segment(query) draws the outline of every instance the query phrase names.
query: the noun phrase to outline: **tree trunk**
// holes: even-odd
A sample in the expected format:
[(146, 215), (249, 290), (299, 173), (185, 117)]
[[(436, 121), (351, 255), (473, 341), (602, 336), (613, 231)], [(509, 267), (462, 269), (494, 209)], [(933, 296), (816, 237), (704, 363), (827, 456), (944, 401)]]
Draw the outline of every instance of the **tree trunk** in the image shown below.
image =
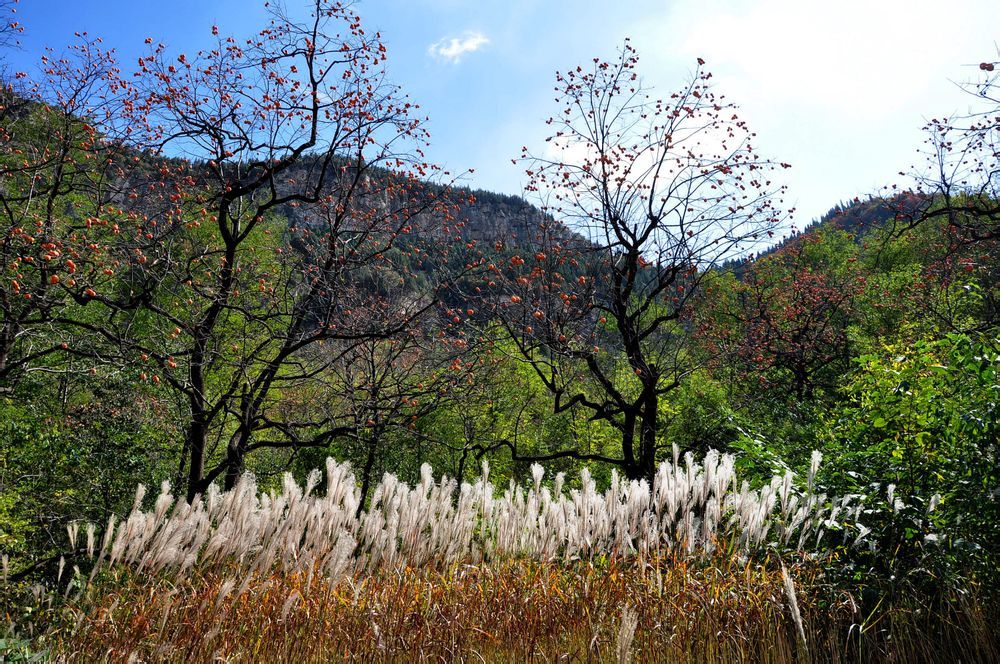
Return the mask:
[(12, 346), (12, 334), (9, 333), (9, 329), (6, 325), (0, 335), (0, 377), (6, 372), (7, 364), (7, 359), (9, 351)]
[(637, 479), (641, 478), (641, 471), (636, 459), (634, 452), (635, 448), (635, 430), (636, 418), (634, 414), (628, 413), (625, 416), (622, 431), (622, 468), (628, 480)]
[(226, 471), (224, 483), (225, 490), (230, 490), (234, 488), (245, 470), (245, 446), (249, 437), (247, 431), (241, 427), (233, 435), (227, 449)]
[(469, 450), (467, 446), (463, 450), (460, 457), (458, 466), (457, 471), (456, 478), (458, 482), (458, 487), (460, 488), (463, 481), (464, 481), (465, 467)]
[(362, 477), (361, 496), (357, 511), (356, 516), (360, 517), (365, 507), (371, 487), (371, 475), (373, 471), (376, 455), (376, 450), (378, 437), (368, 440), (368, 447), (366, 461), (362, 473)]
[(640, 453), (638, 462), (640, 479), (645, 479), (652, 488), (656, 467), (656, 439), (658, 419), (658, 400), (655, 391), (650, 391), (650, 395), (644, 401), (640, 424)]
[(207, 444), (207, 429), (199, 417), (195, 417), (189, 426), (186, 436), (186, 444), (189, 450), (189, 461), (187, 491), (187, 502), (192, 502), (196, 496), (203, 493), (207, 487), (204, 484), (204, 457)]
[(174, 486), (179, 488), (180, 487), (185, 486), (186, 470), (190, 449), (190, 438), (185, 436), (178, 466), (174, 482)]

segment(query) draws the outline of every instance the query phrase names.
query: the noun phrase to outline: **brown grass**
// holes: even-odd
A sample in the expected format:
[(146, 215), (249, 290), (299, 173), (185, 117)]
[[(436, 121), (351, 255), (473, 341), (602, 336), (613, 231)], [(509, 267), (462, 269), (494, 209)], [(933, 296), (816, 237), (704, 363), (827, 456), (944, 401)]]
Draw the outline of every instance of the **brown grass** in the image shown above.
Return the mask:
[[(69, 661), (169, 661), (174, 662), (247, 661), (319, 662), (349, 660), (400, 661), (622, 661), (620, 649), (635, 661), (703, 662), (937, 661), (945, 647), (961, 647), (964, 661), (988, 661), (997, 653), (982, 611), (976, 606), (945, 605), (945, 613), (935, 612), (933, 630), (919, 611), (884, 612), (865, 622), (846, 595), (829, 596), (816, 563), (789, 566), (789, 580), (794, 584), (806, 642), (793, 619), (780, 565), (773, 561), (697, 563), (683, 560), (619, 561), (572, 565), (515, 560), (484, 565), (454, 565), (442, 570), (409, 568), (335, 580), (301, 572), (255, 577), (239, 592), (243, 579), (212, 573), (181, 581), (121, 576), (93, 587), (88, 597), (68, 609), (66, 625), (52, 634), (53, 653)], [(631, 643), (627, 643), (631, 624), (622, 625), (636, 617)]]
[[(178, 580), (133, 576), (123, 569), (92, 588), (86, 597), (67, 608), (63, 626), (50, 632), (49, 645), (55, 658), (66, 661), (260, 662), (396, 661), (521, 662), (529, 661), (620, 662), (995, 662), (1000, 652), (989, 613), (969, 596), (941, 598), (935, 603), (886, 606), (868, 616), (859, 614), (852, 599), (827, 587), (817, 561), (789, 565), (786, 578), (778, 561), (696, 563), (686, 559), (563, 564), (522, 559), (481, 565), (453, 565), (443, 570), (407, 568), (333, 580), (303, 571), (239, 578), (214, 572)], [(794, 584), (802, 628), (794, 621), (786, 585)]]

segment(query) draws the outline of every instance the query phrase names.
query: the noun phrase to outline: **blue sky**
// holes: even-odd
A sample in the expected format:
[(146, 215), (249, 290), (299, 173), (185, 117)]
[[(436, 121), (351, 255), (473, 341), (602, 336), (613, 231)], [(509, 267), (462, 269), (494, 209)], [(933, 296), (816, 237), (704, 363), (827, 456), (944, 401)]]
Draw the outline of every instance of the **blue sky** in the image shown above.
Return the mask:
[[(546, 133), (545, 119), (555, 110), (552, 97), (553, 73), (599, 56), (609, 57), (628, 35), (641, 55), (640, 67), (647, 83), (665, 94), (682, 82), (697, 57), (705, 58), (721, 92), (742, 107), (742, 114), (758, 134), (757, 146), (762, 153), (794, 166), (788, 173), (789, 204), (797, 206), (796, 223), (801, 226), (842, 200), (874, 193), (883, 185), (902, 180), (895, 174), (917, 161), (924, 119), (968, 109), (975, 100), (959, 91), (953, 82), (975, 78), (979, 61), (996, 58), (1000, 34), (1000, 1), (982, 0), (670, 0), (361, 0), (356, 6), (369, 28), (381, 31), (389, 49), (389, 73), (431, 117), (432, 159), (453, 169), (475, 168), (468, 185), (509, 193), (521, 193), (522, 169), (511, 164), (523, 144), (540, 149)], [(128, 63), (144, 51), (143, 40), (149, 36), (180, 52), (192, 52), (211, 44), (211, 25), (240, 37), (262, 26), (265, 12), (257, 0), (20, 0), (18, 15), (26, 28), (20, 51), (9, 58), (16, 69), (28, 69), (46, 45), (60, 48), (79, 30), (101, 36)], [(285, 0), (292, 9), (299, 0)]]

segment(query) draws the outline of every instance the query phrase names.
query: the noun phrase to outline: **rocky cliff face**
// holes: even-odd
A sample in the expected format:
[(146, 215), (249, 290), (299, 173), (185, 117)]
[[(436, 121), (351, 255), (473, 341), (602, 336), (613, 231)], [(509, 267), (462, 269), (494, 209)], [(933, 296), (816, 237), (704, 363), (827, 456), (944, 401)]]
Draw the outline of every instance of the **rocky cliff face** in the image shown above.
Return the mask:
[(459, 203), (459, 218), (466, 222), (463, 232), (470, 240), (485, 241), (493, 241), (500, 239), (511, 241), (527, 240), (548, 217), (541, 210), (518, 196), (500, 194), (479, 190), (461, 190), (458, 197), (465, 200)]
[[(543, 211), (520, 197), (464, 187), (454, 187), (449, 190), (440, 185), (429, 182), (410, 183), (406, 201), (399, 188), (388, 185), (390, 174), (380, 169), (372, 169), (365, 179), (365, 186), (354, 194), (354, 203), (362, 209), (375, 209), (387, 213), (404, 209), (428, 198), (445, 197), (455, 206), (456, 221), (461, 222), (461, 234), (464, 239), (480, 242), (492, 242), (498, 240), (516, 244), (531, 237), (548, 217)], [(287, 175), (289, 188), (314, 179), (313, 165), (307, 158)], [(308, 222), (308, 210), (289, 207), (283, 211), (293, 227)], [(432, 232), (437, 223), (415, 224), (426, 232)], [(328, 187), (333, 191), (338, 185), (334, 177)], [(431, 221), (424, 212), (419, 218), (424, 221)]]

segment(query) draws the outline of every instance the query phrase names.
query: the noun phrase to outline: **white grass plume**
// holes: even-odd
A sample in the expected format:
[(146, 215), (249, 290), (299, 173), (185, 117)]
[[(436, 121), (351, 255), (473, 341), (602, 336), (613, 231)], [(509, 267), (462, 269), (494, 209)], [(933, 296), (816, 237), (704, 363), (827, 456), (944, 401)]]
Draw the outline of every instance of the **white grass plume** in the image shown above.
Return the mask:
[(616, 644), (616, 660), (618, 664), (627, 664), (630, 660), (630, 655), (636, 629), (638, 625), (638, 614), (631, 607), (625, 606), (622, 611), (620, 627)]
[(793, 581), (783, 563), (782, 566), (782, 579), (792, 618), (796, 626), (801, 645), (806, 652), (808, 652), (806, 636), (803, 621), (798, 604), (797, 597)]
[(332, 578), (376, 567), (414, 566), (524, 556), (542, 559), (588, 559), (594, 556), (709, 555), (722, 540), (745, 552), (773, 545), (804, 548), (817, 545), (822, 531), (841, 510), (848, 513), (848, 500), (834, 501), (815, 495), (812, 481), (820, 459), (814, 456), (806, 491), (797, 489), (790, 474), (776, 477), (757, 491), (737, 479), (733, 457), (710, 451), (700, 464), (690, 455), (660, 464), (651, 486), (644, 481), (628, 481), (614, 474), (608, 490), (600, 492), (586, 467), (581, 471), (579, 487), (565, 492), (563, 475), (558, 475), (552, 488), (543, 485), (544, 470), (534, 465), (529, 487), (510, 484), (500, 495), (490, 482), (487, 464), (479, 481), (460, 484), (446, 477), (435, 482), (430, 465), (422, 467), (420, 483), (412, 487), (387, 473), (375, 488), (368, 510), (358, 510), (362, 495), (348, 464), (327, 460), (325, 496), (313, 493), (321, 475), (312, 472), (303, 488), (286, 475), (280, 492), (261, 493), (252, 474), (244, 475), (232, 490), (223, 492), (214, 486), (191, 504), (175, 500), (165, 482), (151, 512), (140, 508), (144, 491), (140, 486), (133, 512), (119, 525), (109, 522), (97, 564), (125, 564), (148, 572), (239, 567), (248, 571), (317, 569)]

